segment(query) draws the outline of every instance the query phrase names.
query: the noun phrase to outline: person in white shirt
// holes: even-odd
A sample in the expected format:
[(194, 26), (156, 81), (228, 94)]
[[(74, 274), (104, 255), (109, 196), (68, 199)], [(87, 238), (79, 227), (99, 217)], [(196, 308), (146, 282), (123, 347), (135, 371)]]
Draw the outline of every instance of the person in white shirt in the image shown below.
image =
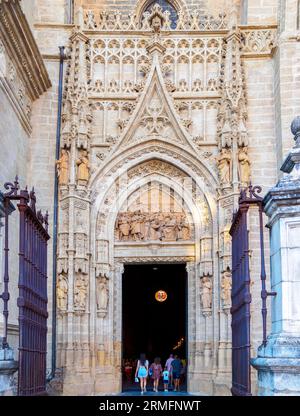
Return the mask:
[(174, 358), (173, 354), (170, 354), (170, 355), (166, 362), (165, 367), (167, 367), (167, 369), (169, 373), (169, 379), (170, 385), (172, 388), (173, 382), (172, 367), (172, 363), (174, 359)]

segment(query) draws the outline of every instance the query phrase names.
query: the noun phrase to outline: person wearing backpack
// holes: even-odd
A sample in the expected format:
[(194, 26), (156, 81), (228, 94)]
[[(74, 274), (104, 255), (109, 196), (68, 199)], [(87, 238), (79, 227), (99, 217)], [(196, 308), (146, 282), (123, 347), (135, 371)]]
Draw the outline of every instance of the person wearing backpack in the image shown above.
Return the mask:
[(146, 393), (146, 388), (148, 373), (149, 363), (147, 359), (145, 354), (141, 354), (140, 357), (139, 361), (138, 359), (135, 375), (135, 378), (138, 378), (140, 382), (141, 392), (142, 395), (145, 391)]

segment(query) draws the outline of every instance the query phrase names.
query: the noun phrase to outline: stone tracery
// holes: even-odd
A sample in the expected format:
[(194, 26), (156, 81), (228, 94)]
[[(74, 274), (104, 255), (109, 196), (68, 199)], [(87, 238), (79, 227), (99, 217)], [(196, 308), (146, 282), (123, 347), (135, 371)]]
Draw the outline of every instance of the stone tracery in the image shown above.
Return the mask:
[[(69, 155), (68, 173), (65, 160), (60, 160), (61, 210), (63, 217), (59, 227), (59, 246), (58, 273), (67, 275), (66, 281), (61, 277), (58, 298), (62, 310), (76, 310), (73, 323), (61, 322), (62, 339), (76, 327), (81, 328), (80, 337), (72, 337), (76, 350), (74, 357), (83, 365), (80, 349), (85, 351), (90, 338), (84, 328), (94, 310), (93, 333), (98, 340), (95, 349), (96, 370), (108, 362), (105, 372), (119, 375), (120, 345), (120, 313), (121, 279), (123, 264), (133, 262), (188, 262), (191, 310), (189, 341), (195, 374), (191, 371), (191, 383), (199, 383), (199, 370), (209, 372), (212, 365), (214, 336), (212, 328), (219, 321), (216, 303), (220, 303), (220, 314), (228, 314), (230, 287), (228, 266), (230, 262), (230, 243), (228, 231), (228, 211), (232, 212), (238, 187), (250, 181), (250, 159), (248, 152), (246, 97), (242, 56), (268, 52), (272, 46), (273, 31), (260, 33), (255, 30), (230, 30), (224, 14), (215, 18), (200, 15), (196, 10), (191, 16), (179, 11), (176, 29), (171, 28), (169, 15), (156, 7), (154, 11), (146, 11), (141, 23), (133, 13), (126, 22), (118, 12), (84, 11), (84, 23), (72, 33), (64, 102), (61, 157)], [(153, 209), (144, 202), (148, 198), (157, 204)], [(72, 218), (77, 226), (71, 228)], [(222, 274), (218, 277), (218, 263)], [(114, 380), (114, 391), (119, 388)], [(126, 183), (120, 173), (126, 174)]]

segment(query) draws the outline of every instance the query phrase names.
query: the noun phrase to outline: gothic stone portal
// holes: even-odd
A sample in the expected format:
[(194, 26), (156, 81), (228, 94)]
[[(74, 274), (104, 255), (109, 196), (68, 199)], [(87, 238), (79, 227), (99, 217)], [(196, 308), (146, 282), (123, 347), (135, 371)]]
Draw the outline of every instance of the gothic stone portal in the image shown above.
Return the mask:
[[(75, 29), (70, 39), (69, 67), (66, 73), (66, 92), (64, 101), (61, 157), (58, 163), (60, 186), (60, 206), (58, 272), (58, 366), (64, 369), (63, 394), (93, 394), (116, 393), (121, 392), (122, 310), (122, 277), (124, 265), (136, 263), (186, 263), (188, 274), (188, 336), (187, 345), (189, 365), (188, 392), (229, 394), (231, 377), (231, 337), (229, 319), (231, 279), (231, 247), (229, 232), (234, 203), (239, 186), (249, 181), (250, 164), (247, 152), (246, 108), (243, 68), (241, 64), (241, 37), (225, 31), (226, 21), (220, 21), (203, 34), (172, 30), (167, 31), (158, 24), (165, 19), (157, 8), (138, 29), (130, 25), (123, 32), (100, 28), (101, 33), (83, 18), (81, 27)], [(93, 19), (91, 12), (84, 16)]]

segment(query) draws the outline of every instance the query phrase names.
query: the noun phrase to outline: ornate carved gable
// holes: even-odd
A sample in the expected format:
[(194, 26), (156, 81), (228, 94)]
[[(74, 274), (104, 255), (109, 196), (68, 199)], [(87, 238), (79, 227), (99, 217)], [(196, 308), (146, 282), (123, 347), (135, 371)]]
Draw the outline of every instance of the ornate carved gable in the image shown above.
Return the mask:
[(160, 140), (168, 142), (172, 142), (190, 149), (191, 151), (195, 152), (196, 148), (181, 122), (174, 105), (173, 100), (167, 90), (163, 75), (161, 71), (158, 54), (153, 57), (152, 67), (149, 73), (147, 81), (143, 92), (128, 124), (124, 131), (120, 141), (116, 146), (115, 151), (125, 148), (144, 141), (155, 140)]

